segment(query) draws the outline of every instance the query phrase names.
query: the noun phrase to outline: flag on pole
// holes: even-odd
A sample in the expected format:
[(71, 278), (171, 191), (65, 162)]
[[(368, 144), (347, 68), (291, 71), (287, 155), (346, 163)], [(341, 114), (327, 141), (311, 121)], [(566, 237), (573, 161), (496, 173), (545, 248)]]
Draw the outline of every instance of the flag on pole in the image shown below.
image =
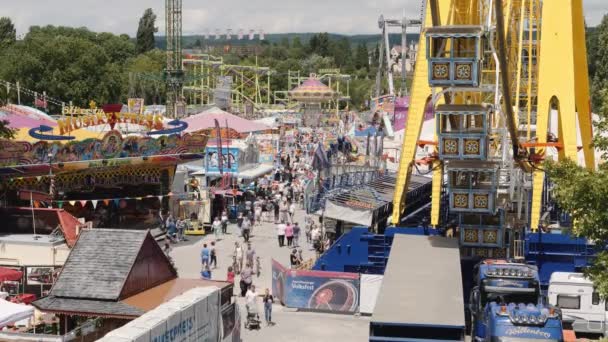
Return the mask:
[(312, 165), (313, 169), (320, 171), (321, 170), (328, 168), (330, 165), (329, 161), (325, 152), (321, 144), (318, 144), (317, 148), (314, 154)]

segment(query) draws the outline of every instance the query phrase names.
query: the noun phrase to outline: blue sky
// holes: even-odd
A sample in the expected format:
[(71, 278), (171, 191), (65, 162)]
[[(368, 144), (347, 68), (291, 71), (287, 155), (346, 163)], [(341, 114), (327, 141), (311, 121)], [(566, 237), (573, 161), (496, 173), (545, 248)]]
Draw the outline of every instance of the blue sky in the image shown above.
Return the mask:
[[(323, 31), (348, 34), (377, 33), (377, 19), (381, 13), (388, 17), (400, 17), (404, 10), (409, 18), (419, 18), (421, 0), (235, 0), (208, 1), (194, 0), (183, 0), (184, 12), (183, 30), (185, 34), (202, 34), (207, 30), (214, 32), (216, 28), (225, 31), (229, 28), (236, 32), (239, 29), (262, 29), (268, 33), (303, 32), (318, 32)], [(19, 35), (26, 33), (30, 25), (48, 25), (86, 26), (95, 31), (104, 31), (134, 35), (137, 29), (138, 20), (146, 8), (152, 8), (158, 16), (157, 24), (160, 33), (164, 32), (164, 0), (0, 0), (0, 16), (9, 16), (15, 22)], [(597, 25), (604, 14), (608, 13), (608, 0), (583, 0), (587, 23)]]

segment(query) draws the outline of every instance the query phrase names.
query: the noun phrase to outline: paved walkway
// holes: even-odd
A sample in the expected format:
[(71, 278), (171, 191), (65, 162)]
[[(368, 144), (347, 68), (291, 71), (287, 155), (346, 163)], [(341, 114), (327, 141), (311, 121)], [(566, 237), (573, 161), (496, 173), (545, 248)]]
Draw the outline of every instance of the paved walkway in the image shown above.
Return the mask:
[[(238, 236), (238, 230), (235, 224), (229, 224), (227, 235), (220, 235), (217, 241), (214, 234), (210, 234), (201, 238), (189, 237), (190, 241), (183, 243), (174, 247), (170, 254), (174, 261), (180, 276), (184, 278), (199, 278), (201, 269), (200, 254), (204, 243), (210, 245), (211, 241), (216, 241), (216, 247), (218, 262), (217, 268), (212, 270), (212, 280), (226, 280), (227, 268), (232, 265), (232, 258), (235, 244), (238, 240), (243, 245), (244, 239)], [(289, 256), (292, 249), (287, 247), (279, 248), (276, 233), (276, 225), (272, 222), (263, 222), (262, 225), (254, 227), (250, 241), (260, 259), (261, 273), (260, 278), (254, 278), (253, 283), (261, 294), (265, 288), (271, 289), (271, 262), (273, 258), (285, 266), (289, 268)], [(311, 245), (307, 244), (305, 236), (300, 236), (300, 243), (304, 259), (307, 260), (313, 257), (315, 253), (312, 249)], [(295, 219), (303, 229), (305, 212), (298, 210), (295, 215)], [(238, 287), (239, 276), (235, 280), (235, 287)]]
[[(242, 338), (244, 342), (300, 341), (305, 342), (368, 341), (368, 326), (369, 318), (349, 315), (303, 312), (283, 307), (276, 303), (273, 307), (273, 320), (277, 325), (267, 327), (264, 323), (261, 330), (255, 331), (242, 330)], [(285, 266), (289, 267), (289, 256), (291, 249), (286, 247), (280, 248), (277, 240), (275, 223), (265, 222), (259, 226), (255, 226), (250, 241), (260, 259), (261, 267), (261, 274), (259, 278), (254, 277), (253, 283), (256, 287), (258, 293), (262, 294), (265, 288), (272, 289), (271, 259), (275, 259)], [(181, 278), (199, 278), (201, 269), (200, 258), (200, 252), (204, 243), (214, 242), (216, 237), (212, 234), (202, 237), (189, 237), (190, 241), (175, 245), (170, 254), (174, 261)], [(218, 269), (212, 269), (212, 280), (226, 280), (227, 267), (232, 265), (232, 257), (235, 241), (243, 242), (242, 238), (238, 237), (236, 225), (232, 224), (228, 226), (228, 234), (221, 236), (216, 243), (216, 247), (218, 258)], [(306, 243), (303, 229), (300, 241), (304, 259), (307, 260), (313, 257), (315, 253), (310, 245)], [(294, 219), (304, 228), (304, 211), (298, 210)], [(237, 297), (237, 301), (241, 307), (242, 322), (245, 318), (244, 298)], [(239, 291), (239, 276), (235, 280), (235, 291)], [(262, 305), (260, 300), (259, 311), (263, 322), (263, 314)]]

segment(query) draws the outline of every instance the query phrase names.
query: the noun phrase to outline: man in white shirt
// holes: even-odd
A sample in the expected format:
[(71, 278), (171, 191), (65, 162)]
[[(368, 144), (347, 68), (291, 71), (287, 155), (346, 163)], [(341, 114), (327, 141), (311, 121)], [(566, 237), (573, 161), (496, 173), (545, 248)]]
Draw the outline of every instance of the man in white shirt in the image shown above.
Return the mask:
[(246, 299), (246, 306), (248, 311), (252, 311), (257, 312), (256, 301), (258, 295), (255, 291), (255, 287), (256, 286), (252, 285), (251, 286), (247, 292), (245, 297)]
[(278, 239), (279, 247), (283, 247), (284, 246), (285, 236), (286, 227), (284, 219), (283, 221), (282, 219), (278, 225), (277, 223), (277, 235)]

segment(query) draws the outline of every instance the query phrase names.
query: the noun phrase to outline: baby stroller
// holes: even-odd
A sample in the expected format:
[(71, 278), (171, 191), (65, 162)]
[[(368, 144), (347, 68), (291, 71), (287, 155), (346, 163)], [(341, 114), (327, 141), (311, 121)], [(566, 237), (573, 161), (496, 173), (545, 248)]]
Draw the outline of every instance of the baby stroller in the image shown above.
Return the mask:
[(255, 329), (257, 330), (261, 328), (261, 323), (257, 309), (257, 305), (246, 305), (247, 312), (247, 316), (245, 324), (245, 328), (250, 330)]

